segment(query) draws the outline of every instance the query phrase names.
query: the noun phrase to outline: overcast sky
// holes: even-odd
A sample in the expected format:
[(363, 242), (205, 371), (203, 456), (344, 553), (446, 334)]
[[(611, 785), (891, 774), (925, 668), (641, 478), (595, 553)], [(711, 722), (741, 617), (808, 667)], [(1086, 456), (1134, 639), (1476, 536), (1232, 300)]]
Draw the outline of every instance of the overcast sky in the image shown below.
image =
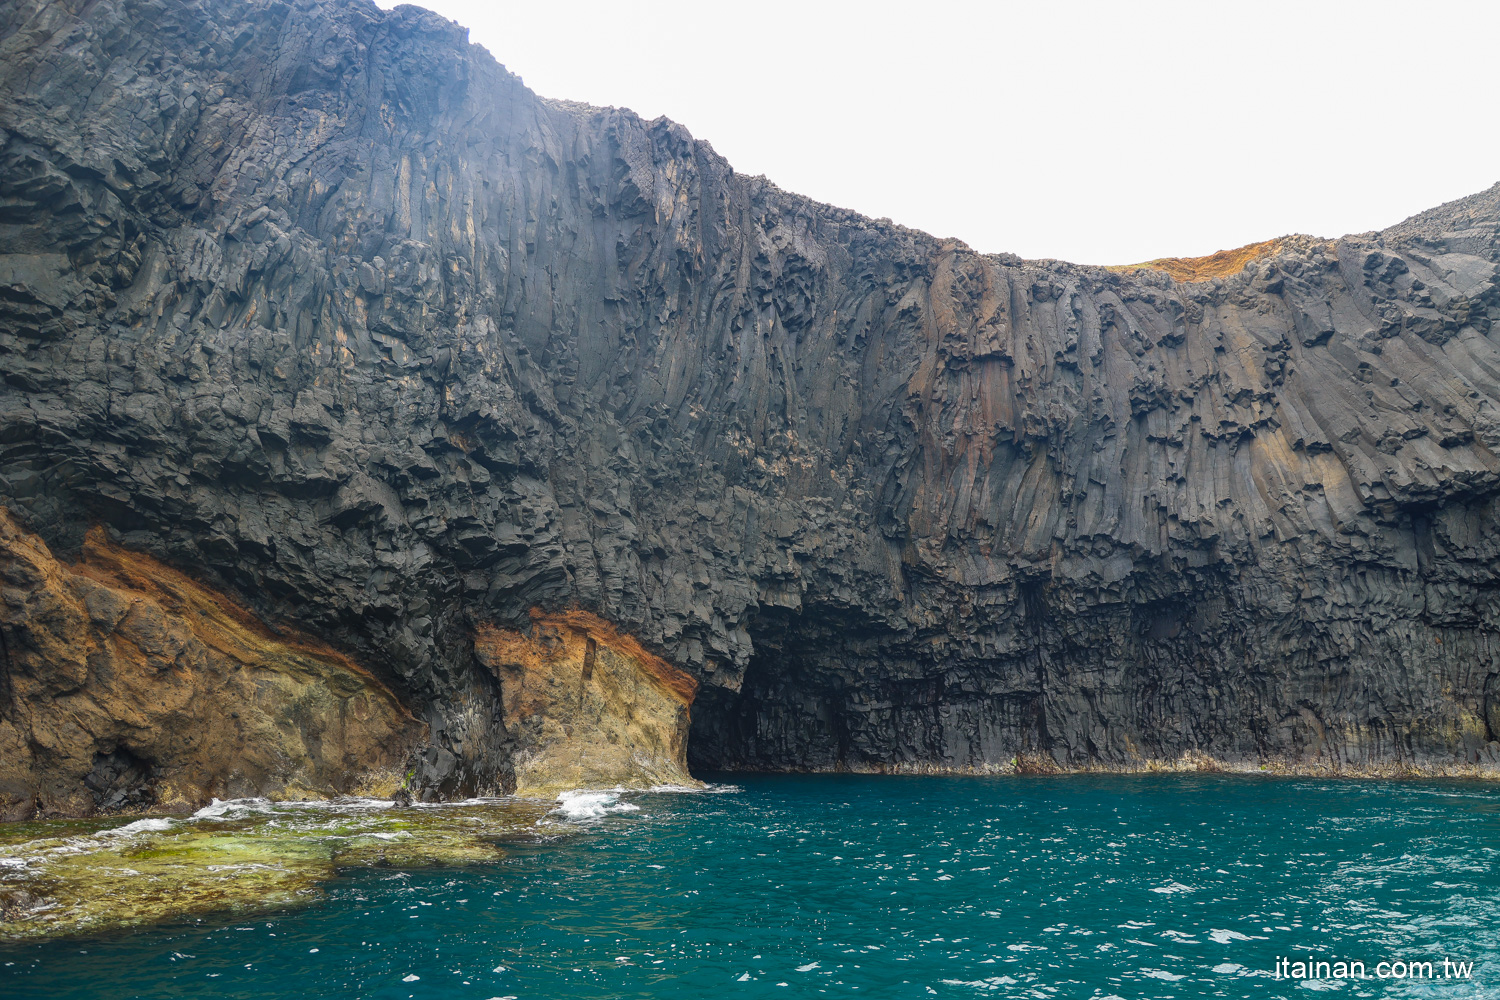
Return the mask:
[(647, 119), (666, 114), (709, 142), (742, 173), (763, 173), (785, 189), (970, 244), (978, 250), (1097, 263), (1130, 263), (1163, 256), (1194, 256), (1296, 231), (1325, 236), (1383, 228), (1415, 212), (1500, 182), (1499, 2), (1134, 2), (856, 3), (762, 0), (725, 3), (654, 0), (427, 0), (423, 5), (471, 28), (471, 36), (539, 94), (630, 108)]

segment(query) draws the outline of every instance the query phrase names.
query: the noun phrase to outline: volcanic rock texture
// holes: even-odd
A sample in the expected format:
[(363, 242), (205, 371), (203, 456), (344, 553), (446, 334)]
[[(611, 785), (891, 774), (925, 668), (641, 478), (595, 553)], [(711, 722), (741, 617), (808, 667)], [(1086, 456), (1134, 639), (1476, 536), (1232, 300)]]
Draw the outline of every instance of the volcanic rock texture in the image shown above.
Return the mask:
[(804, 199), (739, 173), (673, 122), (536, 97), (449, 22), (416, 8), (311, 0), (11, 0), (0, 16), (0, 489), (22, 521), (66, 557), (97, 524), (120, 546), (177, 566), (273, 620), (292, 620), (376, 671), (429, 723), (420, 781), (451, 792), (507, 786), (521, 743), (504, 718), (504, 683), (475, 654), (482, 629), (535, 629), (529, 612), (590, 611), (698, 681), (688, 758), (699, 767), (902, 769), (1136, 767), (1209, 758), (1240, 767), (1463, 770), (1492, 768), (1500, 726), (1497, 564), (1500, 187), (1385, 230), (1329, 241), (1294, 236), (1207, 261), (1115, 270), (996, 256)]
[(517, 795), (541, 795), (569, 789), (609, 787), (622, 784), (639, 787), (695, 785), (687, 769), (686, 752), (691, 705), (696, 688), (695, 679), (641, 647), (639, 643), (588, 612), (572, 610), (557, 614), (534, 613), (531, 627), (524, 631), (481, 626), (475, 644), (476, 657), (501, 683), (504, 724), (517, 743), (513, 758)]
[(190, 810), (215, 797), (327, 797), (347, 792), (391, 792), (404, 781), (400, 770), (424, 729), (394, 695), (348, 659), (309, 636), (268, 628), (232, 602), (150, 558), (112, 546), (97, 529), (88, 536), (78, 565), (61, 565), (38, 539), (18, 529), (9, 515), (0, 510), (0, 637), (3, 641), (5, 714), (0, 717), (0, 819), (148, 809)]

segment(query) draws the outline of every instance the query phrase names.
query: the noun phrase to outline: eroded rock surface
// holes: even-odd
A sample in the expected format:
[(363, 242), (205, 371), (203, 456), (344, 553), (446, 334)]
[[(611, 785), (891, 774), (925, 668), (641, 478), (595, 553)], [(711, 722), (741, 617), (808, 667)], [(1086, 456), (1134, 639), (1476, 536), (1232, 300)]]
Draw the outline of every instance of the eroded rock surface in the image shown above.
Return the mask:
[(206, 805), (212, 797), (327, 797), (358, 792), (387, 793), (403, 784), (405, 761), (425, 729), (384, 686), (350, 660), (310, 636), (268, 627), (226, 599), (152, 559), (121, 550), (95, 532), (87, 537), (77, 565), (60, 565), (40, 540), (17, 528), (9, 514), (0, 509), (0, 646), (4, 652), (4, 710), (0, 717), (0, 819), (145, 809), (184, 811)]
[(534, 611), (530, 627), (523, 631), (482, 626), (475, 643), (476, 658), (495, 674), (501, 685), (505, 725), (516, 742), (513, 759), (517, 795), (553, 794), (564, 789), (698, 784), (689, 775), (686, 758), (690, 706), (697, 686), (693, 678), (643, 648), (639, 643), (591, 613), (574, 610), (553, 614)]
[[(698, 765), (803, 768), (1133, 767), (1187, 760), (1335, 769), (1493, 769), (1500, 715), (1497, 564), (1500, 187), (1387, 229), (1332, 241), (1292, 236), (1221, 261), (1119, 271), (993, 255), (807, 200), (742, 174), (673, 122), (538, 98), (445, 20), (410, 6), (384, 13), (364, 3), (15, 0), (0, 17), (0, 493), (52, 547), (72, 554), (95, 522), (119, 543), (190, 571), (276, 620), (295, 620), (387, 678), (430, 726), (423, 782), (452, 792), (503, 786), (517, 745), (504, 723), (503, 687), (474, 651), (479, 627), (530, 630), (529, 609), (586, 608), (698, 680), (688, 754)], [(132, 768), (106, 761), (95, 784)]]

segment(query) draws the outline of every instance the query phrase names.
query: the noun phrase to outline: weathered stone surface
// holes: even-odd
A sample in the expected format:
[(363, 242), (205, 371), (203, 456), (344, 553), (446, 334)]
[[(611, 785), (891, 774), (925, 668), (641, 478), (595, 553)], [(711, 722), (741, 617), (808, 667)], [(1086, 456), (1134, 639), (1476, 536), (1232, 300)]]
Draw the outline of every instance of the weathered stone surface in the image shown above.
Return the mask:
[(186, 811), (205, 805), (215, 796), (294, 798), (391, 791), (405, 780), (401, 769), (425, 728), (372, 676), (322, 642), (289, 630), (273, 630), (227, 600), (155, 560), (114, 547), (97, 531), (89, 534), (78, 565), (61, 566), (37, 537), (19, 530), (7, 513), (0, 509), (0, 647), (4, 652), (4, 714), (0, 716), (0, 819), (147, 809)]
[(445, 20), (417, 9), (299, 0), (104, 0), (86, 5), (20, 0), (0, 11), (0, 492), (50, 545), (71, 553), (89, 525), (322, 636), (386, 677), (432, 726), (423, 779), (447, 791), (503, 787), (513, 752), (496, 680), (474, 655), (479, 627), (527, 628), (530, 608), (591, 610), (699, 680), (689, 759), (711, 766), (901, 768), (1137, 766), (1206, 756), (1245, 766), (1491, 768), (1500, 725), (1497, 617), (1500, 187), (1385, 230), (1331, 241), (1292, 236), (1215, 261), (1115, 270), (996, 256), (804, 199), (742, 175), (673, 122), (538, 98)]
[(555, 794), (568, 788), (694, 786), (686, 761), (690, 706), (697, 687), (693, 678), (660, 659), (598, 617), (587, 612), (572, 610), (556, 614), (533, 611), (531, 627), (524, 631), (481, 626), (475, 644), (476, 657), (501, 683), (504, 723), (515, 741), (513, 761), (517, 795)]

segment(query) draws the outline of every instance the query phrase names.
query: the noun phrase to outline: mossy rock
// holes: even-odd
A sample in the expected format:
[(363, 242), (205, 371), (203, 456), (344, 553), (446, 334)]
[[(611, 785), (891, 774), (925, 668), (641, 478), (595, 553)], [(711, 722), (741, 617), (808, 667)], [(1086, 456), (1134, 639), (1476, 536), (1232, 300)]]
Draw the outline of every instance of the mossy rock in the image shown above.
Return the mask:
[(25, 823), (0, 827), (0, 938), (13, 940), (96, 931), (222, 911), (237, 912), (275, 910), (311, 901), (340, 868), (387, 866), (403, 868), (487, 863), (503, 857), (502, 841), (517, 838), (535, 826), (552, 805), (539, 800), (507, 799), (464, 804), (387, 808), (364, 801), (311, 804), (255, 802), (214, 807), (189, 818), (148, 818), (127, 823), (99, 819)]

